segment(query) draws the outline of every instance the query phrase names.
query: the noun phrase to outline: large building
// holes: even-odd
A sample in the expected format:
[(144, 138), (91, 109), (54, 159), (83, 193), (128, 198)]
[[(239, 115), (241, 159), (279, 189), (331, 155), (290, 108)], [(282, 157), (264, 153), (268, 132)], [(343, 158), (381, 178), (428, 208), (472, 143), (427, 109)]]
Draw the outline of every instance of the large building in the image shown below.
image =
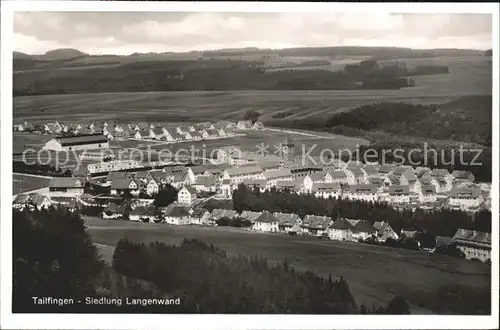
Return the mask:
[(466, 259), (476, 259), (480, 260), (484, 262), (490, 260), (491, 260), (491, 234), (482, 232), (464, 229), (458, 229), (451, 242), (456, 245), (459, 250), (464, 253)]
[(102, 134), (88, 134), (90, 135), (85, 135), (65, 137), (56, 137), (47, 142), (42, 149), (57, 151), (64, 150), (72, 151), (73, 150), (104, 149), (109, 149), (109, 145), (108, 138)]

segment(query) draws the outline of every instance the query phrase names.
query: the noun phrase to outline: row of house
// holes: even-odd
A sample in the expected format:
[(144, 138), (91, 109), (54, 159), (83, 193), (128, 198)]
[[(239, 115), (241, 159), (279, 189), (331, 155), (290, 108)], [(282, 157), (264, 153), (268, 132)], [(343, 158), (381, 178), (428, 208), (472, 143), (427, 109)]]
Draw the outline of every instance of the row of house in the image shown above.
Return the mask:
[(63, 124), (57, 121), (43, 124), (31, 124), (25, 121), (23, 123), (14, 125), (13, 130), (20, 132), (32, 132), (48, 134), (69, 135), (80, 135), (103, 134), (110, 140), (146, 139), (163, 140), (168, 141), (197, 140), (231, 136), (235, 134), (233, 130), (256, 130), (264, 128), (263, 122), (258, 121), (254, 123), (250, 121), (241, 121), (237, 122), (227, 121), (219, 121), (215, 123), (206, 122), (199, 123), (185, 127), (180, 126), (174, 129), (169, 130), (158, 124), (149, 123), (125, 124), (120, 124), (104, 121), (100, 123), (92, 122), (87, 125), (80, 123)]

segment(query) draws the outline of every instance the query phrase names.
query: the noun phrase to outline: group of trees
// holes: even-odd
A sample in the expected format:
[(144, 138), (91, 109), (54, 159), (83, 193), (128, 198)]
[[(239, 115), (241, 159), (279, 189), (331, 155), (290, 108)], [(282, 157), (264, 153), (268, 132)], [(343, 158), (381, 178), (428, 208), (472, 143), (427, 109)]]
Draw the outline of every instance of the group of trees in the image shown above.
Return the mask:
[(165, 184), (159, 192), (155, 197), (153, 204), (156, 207), (163, 207), (167, 206), (173, 202), (177, 200), (178, 190), (174, 187), (169, 184)]
[(315, 197), (314, 195), (298, 195), (288, 191), (278, 191), (274, 189), (264, 192), (241, 185), (233, 193), (233, 201), (234, 209), (240, 212), (244, 210), (255, 211), (267, 210), (272, 213), (274, 212), (295, 213), (302, 217), (308, 214), (332, 217), (334, 220), (338, 217), (368, 220), (372, 222), (379, 221), (387, 221), (397, 233), (402, 229), (412, 229), (432, 233), (437, 236), (443, 236), (452, 237), (456, 232), (458, 228), (471, 229), (487, 232), (491, 232), (491, 211), (482, 211), (472, 215), (462, 211), (450, 210), (440, 210), (426, 211), (419, 209), (414, 211), (410, 209), (396, 210), (386, 203), (358, 201), (331, 198), (327, 199)]

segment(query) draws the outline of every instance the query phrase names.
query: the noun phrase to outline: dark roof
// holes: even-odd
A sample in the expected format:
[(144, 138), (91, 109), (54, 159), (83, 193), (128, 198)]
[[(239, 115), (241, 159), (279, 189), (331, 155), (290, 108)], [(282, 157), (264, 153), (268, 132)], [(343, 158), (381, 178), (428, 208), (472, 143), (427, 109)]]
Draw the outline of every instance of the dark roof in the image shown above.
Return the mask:
[(270, 170), (263, 173), (265, 178), (269, 180), (270, 179), (275, 179), (285, 177), (291, 177), (292, 175), (291, 171), (288, 169), (279, 169), (275, 170)]
[(453, 175), (455, 179), (469, 179), (469, 175), (470, 177), (472, 174), (471, 172), (467, 171), (453, 171), (452, 175)]
[(56, 140), (63, 146), (81, 145), (84, 144), (107, 143), (108, 141), (107, 137), (101, 134), (92, 134), (88, 135), (83, 135), (68, 137), (56, 137)]
[(29, 201), (30, 201), (30, 196), (26, 194), (21, 194), (17, 195), (13, 202), (13, 203), (18, 204), (23, 204)]
[(483, 232), (459, 228), (453, 237), (452, 241), (455, 243), (477, 243), (487, 245), (491, 245), (491, 235), (492, 234)]
[(270, 223), (274, 222), (278, 222), (278, 219), (271, 214), (271, 213), (266, 210), (267, 211), (263, 211), (261, 215), (256, 219), (255, 218), (255, 222)]
[(449, 195), (450, 197), (459, 198), (476, 198), (480, 197), (481, 194), (480, 189), (476, 188), (455, 188), (450, 191)]
[(286, 226), (292, 226), (302, 219), (296, 214), (292, 213), (288, 213), (274, 212), (273, 216), (278, 219), (279, 225)]
[(246, 186), (250, 186), (254, 187), (265, 188), (266, 186), (267, 181), (262, 179), (246, 179), (242, 181), (242, 184)]
[[(82, 180), (78, 178), (66, 177), (54, 177), (51, 181), (49, 185), (50, 188), (79, 188), (84, 186), (82, 185), (84, 185)], [(78, 180), (80, 183), (81, 181), (81, 185), (77, 185)]]
[(249, 220), (249, 221), (253, 222), (262, 215), (262, 212), (244, 211), (238, 216), (243, 219)]
[(349, 188), (351, 193), (376, 193), (378, 190), (378, 186), (374, 184), (362, 184), (358, 185), (351, 185)]
[(129, 189), (130, 183), (135, 180), (128, 178), (115, 178), (111, 183), (111, 189), (120, 190), (122, 190)]
[(176, 217), (185, 217), (189, 216), (189, 208), (184, 206), (174, 205), (171, 204), (169, 208), (168, 206), (165, 212), (165, 216)]
[(329, 191), (340, 191), (341, 189), (341, 187), (339, 183), (328, 183), (321, 182), (317, 183), (313, 183), (312, 189), (314, 192)]
[(130, 172), (109, 172), (106, 180), (108, 181), (112, 181), (116, 179), (130, 178), (131, 174)]
[(342, 230), (346, 230), (350, 229), (351, 230), (354, 228), (348, 221), (344, 219), (339, 218), (335, 220), (335, 221), (331, 227), (333, 229)]
[(358, 165), (349, 164), (346, 169), (347, 170), (351, 171), (353, 173), (355, 177), (360, 177), (364, 175), (364, 172), (362, 170), (362, 166)]
[(377, 170), (374, 165), (365, 165), (363, 168), (365, 172), (369, 175), (373, 175), (377, 173)]
[(334, 171), (328, 172), (332, 178), (333, 179), (343, 179), (347, 177), (345, 172), (341, 170), (337, 170), (339, 171)]
[(383, 164), (385, 165), (381, 165), (380, 169), (379, 167), (378, 173), (385, 174), (389, 173), (394, 170), (394, 166), (389, 164)]
[(393, 170), (392, 174), (398, 176), (402, 175), (405, 172), (412, 169), (412, 167), (408, 166), (398, 166)]
[(435, 187), (434, 185), (424, 184), (423, 186), (422, 184), (421, 190), (423, 194), (435, 194), (436, 192)]
[(365, 220), (359, 220), (354, 227), (354, 230), (358, 232), (365, 232), (369, 233), (378, 231), (367, 221)]
[(211, 217), (216, 219), (227, 218), (236, 218), (238, 215), (236, 211), (235, 210), (221, 209), (213, 209), (211, 213)]
[(216, 185), (217, 181), (217, 179), (216, 177), (212, 175), (207, 175), (209, 176), (202, 175), (204, 176), (197, 176), (196, 180), (194, 184), (195, 185), (199, 185), (207, 187), (211, 187)]
[(124, 213), (125, 211), (125, 206), (123, 205), (119, 205), (114, 203), (110, 203), (105, 209), (104, 211), (106, 212), (117, 213)]
[(402, 178), (404, 178), (409, 182), (413, 182), (417, 181), (417, 177), (413, 171), (411, 170), (407, 170), (402, 174)]
[(192, 194), (196, 194), (196, 189), (193, 187), (189, 186), (185, 186), (180, 190), (185, 189)]
[(389, 186), (389, 194), (394, 195), (403, 195), (409, 194), (409, 186), (405, 185), (391, 185), (393, 186)]
[(447, 175), (450, 174), (448, 170), (444, 169), (433, 169), (430, 174), (433, 177), (442, 177)]
[(306, 215), (304, 218), (302, 226), (308, 228), (319, 228), (326, 229), (332, 220), (331, 218), (326, 216)]
[(194, 209), (191, 215), (192, 217), (201, 218), (208, 210), (204, 208), (199, 207)]

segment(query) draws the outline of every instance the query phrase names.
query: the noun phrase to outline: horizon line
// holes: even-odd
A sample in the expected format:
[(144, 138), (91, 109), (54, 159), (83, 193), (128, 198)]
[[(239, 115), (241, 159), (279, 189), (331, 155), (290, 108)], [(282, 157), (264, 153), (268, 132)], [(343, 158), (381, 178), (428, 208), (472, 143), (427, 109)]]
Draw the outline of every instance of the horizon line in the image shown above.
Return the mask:
[(101, 54), (95, 53), (93, 54), (84, 52), (76, 48), (57, 48), (49, 50), (42, 54), (27, 53), (19, 50), (13, 50), (13, 53), (19, 53), (31, 56), (42, 56), (50, 52), (58, 50), (74, 50), (82, 53), (88, 56), (131, 56), (135, 54), (142, 55), (154, 54), (158, 55), (165, 54), (181, 54), (210, 52), (225, 51), (251, 50), (276, 51), (296, 49), (328, 48), (351, 48), (382, 49), (386, 48), (411, 50), (416, 51), (427, 51), (446, 50), (469, 51), (485, 51), (492, 50), (492, 47), (484, 49), (485, 48), (445, 48), (447, 47), (439, 48), (415, 48), (407, 47), (385, 46), (367, 46), (345, 45), (340, 46), (304, 46), (280, 48), (272, 49), (274, 48), (263, 48), (248, 46), (249, 47), (233, 48), (230, 47), (226, 48), (207, 49), (199, 50), (195, 49), (183, 51), (146, 52), (134, 52), (127, 54), (115, 54), (111, 53)]

